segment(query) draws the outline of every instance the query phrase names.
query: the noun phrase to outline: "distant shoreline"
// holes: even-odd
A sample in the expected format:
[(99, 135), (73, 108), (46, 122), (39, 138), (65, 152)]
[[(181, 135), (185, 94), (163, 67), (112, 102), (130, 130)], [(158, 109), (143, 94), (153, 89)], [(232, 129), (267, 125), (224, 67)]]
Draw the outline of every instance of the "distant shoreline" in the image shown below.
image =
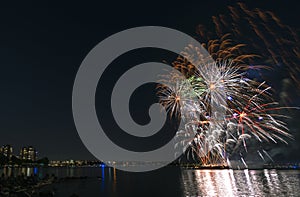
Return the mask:
[[(170, 164), (165, 167), (178, 167), (183, 169), (187, 169), (202, 170), (202, 169), (207, 170), (215, 170), (213, 169), (220, 170), (229, 170), (227, 169), (236, 170), (246, 170), (244, 169), (253, 170), (275, 169), (278, 170), (300, 170), (300, 166), (298, 165), (277, 165), (279, 164), (271, 165), (266, 165), (259, 167), (252, 167), (252, 166), (245, 168), (247, 167), (239, 168), (234, 168), (227, 166), (217, 166), (219, 165), (211, 166), (203, 166), (196, 164)], [(118, 165), (112, 166), (108, 166), (104, 164), (98, 165), (83, 165), (79, 166), (69, 165), (60, 166), (42, 165), (35, 165), (31, 164), (29, 165), (4, 165), (0, 166), (0, 169), (9, 168), (101, 168), (105, 167), (118, 168)], [(138, 165), (128, 165), (128, 167), (131, 167), (143, 165), (145, 164), (140, 164)]]

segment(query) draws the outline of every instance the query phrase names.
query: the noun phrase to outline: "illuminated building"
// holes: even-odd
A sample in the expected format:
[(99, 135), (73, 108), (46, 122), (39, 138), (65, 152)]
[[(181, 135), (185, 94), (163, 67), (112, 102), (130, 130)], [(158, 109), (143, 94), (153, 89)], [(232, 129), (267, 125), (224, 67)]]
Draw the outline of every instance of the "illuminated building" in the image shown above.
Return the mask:
[(33, 147), (29, 146), (28, 149), (28, 160), (35, 161), (36, 161), (36, 151)]
[(36, 161), (37, 157), (37, 153), (36, 149), (31, 146), (27, 147), (23, 147), (20, 152), (20, 159), (34, 161)]
[(19, 158), (25, 160), (27, 160), (28, 156), (28, 148), (27, 147), (23, 147), (22, 149), (21, 147), (20, 156)]
[(13, 147), (10, 145), (5, 145), (1, 147), (0, 152), (2, 154), (8, 158), (11, 159), (13, 151)]

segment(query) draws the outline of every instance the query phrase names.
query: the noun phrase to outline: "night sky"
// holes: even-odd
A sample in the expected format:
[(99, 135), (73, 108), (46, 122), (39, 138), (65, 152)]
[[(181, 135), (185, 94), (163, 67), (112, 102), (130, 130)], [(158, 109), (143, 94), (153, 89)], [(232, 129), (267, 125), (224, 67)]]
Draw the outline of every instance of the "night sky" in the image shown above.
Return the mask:
[[(108, 36), (123, 30), (134, 27), (151, 25), (168, 27), (176, 29), (192, 36), (196, 36), (195, 30), (198, 24), (209, 24), (212, 16), (226, 11), (226, 6), (235, 3), (222, 1), (207, 1), (201, 4), (201, 1), (186, 2), (145, 1), (114, 3), (97, 1), (98, 3), (87, 1), (76, 2), (72, 1), (55, 3), (51, 1), (37, 2), (26, 2), (11, 4), (7, 2), (0, 5), (0, 51), (1, 69), (0, 86), (1, 90), (0, 105), (0, 115), (1, 119), (0, 130), (0, 144), (12, 144), (15, 149), (14, 154), (18, 153), (21, 146), (31, 145), (37, 148), (40, 156), (47, 156), (51, 159), (92, 159), (93, 157), (82, 144), (74, 125), (72, 113), (72, 88), (76, 73), (83, 59), (92, 48)], [(167, 59), (172, 60), (173, 55), (163, 52), (148, 50), (148, 57), (146, 52), (128, 55), (114, 62), (114, 68), (122, 64), (122, 69), (116, 69), (108, 72), (109, 76), (104, 79), (107, 85), (97, 89), (97, 101), (103, 97), (107, 100), (107, 93), (112, 82), (119, 76), (121, 72), (136, 64), (152, 60), (161, 61)], [(291, 3), (289, 4), (285, 1), (273, 1), (268, 3), (252, 2), (248, 6), (252, 8), (256, 7), (273, 11), (286, 24), (299, 29), (299, 8)], [(107, 111), (100, 109), (105, 108), (105, 104), (100, 101), (98, 114), (103, 117)], [(137, 93), (137, 105), (139, 109), (143, 107), (143, 98)], [(102, 121), (111, 124), (109, 118), (104, 117)], [(145, 111), (137, 109), (138, 113)], [(144, 122), (137, 118), (137, 122)]]

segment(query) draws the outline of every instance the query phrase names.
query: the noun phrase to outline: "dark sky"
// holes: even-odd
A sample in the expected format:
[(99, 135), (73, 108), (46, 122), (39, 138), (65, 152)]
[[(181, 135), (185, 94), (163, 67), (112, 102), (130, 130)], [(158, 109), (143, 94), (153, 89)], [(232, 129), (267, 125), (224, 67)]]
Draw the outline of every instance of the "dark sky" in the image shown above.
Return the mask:
[[(235, 2), (215, 1), (195, 1), (187, 3), (183, 1), (155, 1), (139, 1), (133, 2), (125, 1), (108, 3), (108, 1), (83, 1), (79, 2), (69, 1), (59, 1), (55, 3), (51, 1), (35, 2), (24, 2), (12, 4), (7, 2), (0, 5), (0, 51), (1, 69), (0, 86), (1, 90), (0, 105), (0, 144), (12, 144), (15, 148), (15, 153), (19, 152), (19, 148), (24, 145), (32, 145), (38, 149), (40, 156), (46, 155), (51, 159), (89, 159), (93, 158), (81, 142), (74, 125), (72, 113), (72, 88), (76, 73), (83, 59), (92, 48), (108, 36), (128, 28), (147, 25), (164, 26), (179, 30), (192, 36), (196, 36), (195, 29), (198, 24), (209, 23), (212, 16), (226, 11), (226, 6)], [(249, 7), (257, 7), (273, 11), (278, 16), (282, 19), (284, 23), (294, 27), (298, 26), (299, 21), (298, 6), (281, 1), (262, 3), (250, 1)], [(130, 65), (130, 59), (137, 63), (141, 60), (151, 60), (158, 52), (150, 51), (150, 58), (139, 55), (138, 60), (132, 55), (122, 60), (125, 65)], [(165, 57), (157, 57), (157, 62)], [(106, 91), (105, 87), (99, 91)], [(112, 74), (112, 78), (118, 75)]]

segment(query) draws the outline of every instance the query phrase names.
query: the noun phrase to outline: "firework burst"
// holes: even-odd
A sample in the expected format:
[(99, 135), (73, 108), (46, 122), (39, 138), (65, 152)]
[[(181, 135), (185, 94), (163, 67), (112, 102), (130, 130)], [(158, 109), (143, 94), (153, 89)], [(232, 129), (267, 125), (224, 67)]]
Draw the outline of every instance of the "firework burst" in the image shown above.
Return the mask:
[[(270, 141), (274, 142), (281, 141), (287, 143), (285, 137), (292, 137), (288, 132), (286, 124), (282, 119), (287, 117), (279, 113), (282, 108), (277, 103), (273, 101), (270, 92), (271, 88), (264, 82), (261, 83), (246, 77), (245, 71), (250, 68), (246, 65), (247, 60), (252, 58), (256, 55), (243, 55), (235, 54), (238, 48), (245, 45), (238, 44), (232, 47), (227, 39), (224, 39), (219, 42), (213, 40), (206, 46), (216, 61), (212, 62), (207, 61), (199, 52), (199, 50), (191, 45), (187, 47), (183, 53), (184, 58), (180, 56), (172, 65), (184, 75), (179, 76), (173, 73), (162, 77), (162, 81), (167, 85), (158, 85), (160, 102), (165, 108), (170, 116), (182, 118), (185, 124), (185, 129), (178, 132), (178, 138), (184, 135), (184, 140), (179, 143), (189, 146), (186, 150), (188, 156), (199, 159), (202, 165), (230, 165), (229, 157), (232, 152), (237, 151), (242, 145), (247, 152), (247, 145), (246, 141), (253, 136), (260, 142), (265, 141)], [(212, 107), (217, 108), (217, 111), (222, 111), (223, 116), (221, 117), (213, 113)], [(242, 154), (240, 153), (242, 162), (246, 165)], [(261, 68), (265, 66), (257, 66)]]

